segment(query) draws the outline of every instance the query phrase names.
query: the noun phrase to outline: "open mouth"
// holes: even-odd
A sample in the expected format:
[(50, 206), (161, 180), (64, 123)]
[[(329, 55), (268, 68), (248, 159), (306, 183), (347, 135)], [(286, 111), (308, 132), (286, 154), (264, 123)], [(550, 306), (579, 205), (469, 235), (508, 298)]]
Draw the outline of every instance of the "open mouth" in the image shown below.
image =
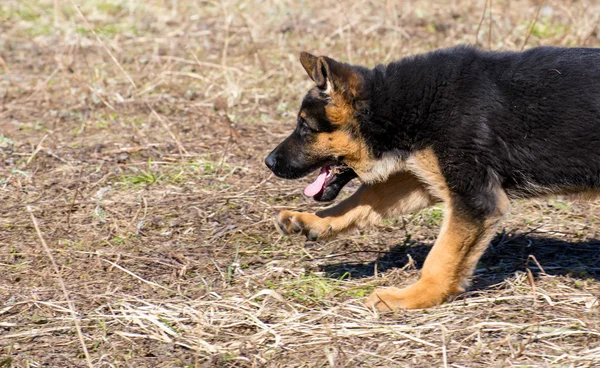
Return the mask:
[(330, 201), (336, 198), (343, 187), (351, 180), (357, 176), (354, 170), (344, 165), (338, 165), (332, 166), (328, 165), (321, 168), (321, 170), (316, 180), (305, 188), (304, 193), (307, 196), (312, 197), (317, 201)]

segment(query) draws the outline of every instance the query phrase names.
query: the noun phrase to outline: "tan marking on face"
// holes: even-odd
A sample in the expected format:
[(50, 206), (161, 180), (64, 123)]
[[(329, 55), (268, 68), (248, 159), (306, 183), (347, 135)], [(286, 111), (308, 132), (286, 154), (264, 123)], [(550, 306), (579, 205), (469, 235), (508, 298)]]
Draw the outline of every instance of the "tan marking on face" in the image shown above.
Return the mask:
[(334, 102), (326, 106), (325, 109), (326, 115), (328, 119), (333, 125), (340, 126), (352, 126), (357, 124), (357, 123), (354, 117), (355, 111), (350, 105), (345, 102)]
[(343, 160), (345, 164), (354, 170), (361, 180), (365, 183), (371, 184), (385, 181), (392, 175), (406, 169), (406, 163), (396, 155), (385, 155), (380, 158), (374, 158), (363, 140), (346, 130), (338, 130), (331, 133), (318, 133), (317, 139), (312, 148), (314, 155), (322, 157), (329, 156), (337, 157), (344, 156)]
[(313, 152), (320, 156), (344, 157), (344, 163), (355, 170), (360, 177), (360, 173), (366, 169), (370, 155), (365, 144), (360, 139), (356, 139), (350, 132), (343, 130), (338, 130), (330, 133), (319, 133), (316, 137), (316, 141), (313, 146)]
[(355, 111), (349, 102), (345, 98), (342, 93), (335, 91), (331, 91), (330, 95), (331, 101), (325, 108), (326, 115), (329, 121), (333, 124), (339, 126), (346, 126), (344, 125), (353, 126), (357, 123), (354, 117)]

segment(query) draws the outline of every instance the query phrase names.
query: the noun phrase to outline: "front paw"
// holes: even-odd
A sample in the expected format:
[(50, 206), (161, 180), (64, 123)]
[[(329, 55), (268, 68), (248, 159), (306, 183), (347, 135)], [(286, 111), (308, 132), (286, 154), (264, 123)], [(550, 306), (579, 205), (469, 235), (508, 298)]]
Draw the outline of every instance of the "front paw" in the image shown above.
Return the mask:
[(288, 211), (282, 211), (275, 217), (275, 225), (279, 232), (285, 235), (298, 234), (302, 234), (306, 236), (308, 240), (313, 241), (332, 238), (336, 234), (334, 231), (333, 226), (324, 219), (314, 214)]
[(439, 288), (438, 285), (433, 285), (429, 283), (419, 281), (408, 287), (401, 289), (395, 287), (377, 288), (367, 299), (365, 303), (369, 308), (375, 308), (379, 311), (393, 311), (399, 309), (419, 309), (433, 307), (441, 304), (446, 300), (448, 293)]

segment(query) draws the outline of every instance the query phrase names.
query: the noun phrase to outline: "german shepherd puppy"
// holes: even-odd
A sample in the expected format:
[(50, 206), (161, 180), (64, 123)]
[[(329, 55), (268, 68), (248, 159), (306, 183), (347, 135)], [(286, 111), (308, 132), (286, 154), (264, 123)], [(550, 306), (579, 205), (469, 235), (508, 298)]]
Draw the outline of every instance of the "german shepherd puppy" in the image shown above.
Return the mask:
[(278, 177), (293, 179), (303, 177), (320, 168), (317, 179), (303, 192), (318, 201), (332, 201), (346, 183), (358, 176), (362, 184), (354, 194), (340, 203), (315, 214), (283, 211), (276, 218), (276, 227), (285, 234), (302, 233), (312, 240), (328, 238), (354, 227), (363, 227), (387, 217), (413, 212), (440, 202), (445, 206), (444, 219), (439, 236), (423, 265), (419, 281), (403, 290), (393, 287), (376, 289), (367, 299), (367, 304), (381, 311), (431, 307), (442, 303), (449, 296), (464, 291), (480, 257), (496, 232), (499, 222), (509, 209), (509, 199), (561, 194), (580, 194), (592, 196), (600, 190), (600, 49), (540, 47), (523, 52), (487, 52), (465, 45), (411, 57), (370, 69), (338, 62), (328, 57), (301, 53), (300, 62), (316, 85), (303, 99), (294, 131), (264, 161)]

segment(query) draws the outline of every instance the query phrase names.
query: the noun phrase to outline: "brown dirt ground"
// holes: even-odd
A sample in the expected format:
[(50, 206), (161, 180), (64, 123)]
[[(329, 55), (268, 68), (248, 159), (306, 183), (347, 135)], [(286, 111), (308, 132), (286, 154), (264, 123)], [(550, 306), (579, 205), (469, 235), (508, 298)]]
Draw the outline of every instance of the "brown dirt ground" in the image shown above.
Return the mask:
[[(576, 203), (561, 199), (514, 202), (512, 213), (478, 267), (471, 290), (439, 308), (379, 315), (365, 308), (360, 299), (378, 285), (407, 285), (414, 280), (441, 223), (439, 207), (386, 222), (376, 228), (348, 234), (326, 243), (278, 236), (272, 225), (273, 214), (282, 209), (314, 210), (319, 207), (302, 196), (302, 187), (310, 180), (286, 181), (274, 178), (261, 163), (266, 153), (292, 129), (299, 100), (310, 85), (296, 58), (302, 49), (369, 66), (440, 47), (477, 42), (484, 49), (518, 49), (537, 45), (600, 46), (600, 3), (590, 0), (537, 2), (498, 0), (484, 13), (485, 1), (349, 2), (239, 1), (81, 0), (81, 15), (69, 0), (3, 0), (0, 9), (0, 367), (241, 367), (311, 367), (408, 366), (488, 367), (492, 366), (565, 367), (600, 367), (600, 206), (598, 202)], [(57, 274), (35, 228), (35, 219), (57, 265)], [(60, 283), (64, 284), (72, 304), (68, 303)], [(78, 338), (77, 320), (85, 347)]]

